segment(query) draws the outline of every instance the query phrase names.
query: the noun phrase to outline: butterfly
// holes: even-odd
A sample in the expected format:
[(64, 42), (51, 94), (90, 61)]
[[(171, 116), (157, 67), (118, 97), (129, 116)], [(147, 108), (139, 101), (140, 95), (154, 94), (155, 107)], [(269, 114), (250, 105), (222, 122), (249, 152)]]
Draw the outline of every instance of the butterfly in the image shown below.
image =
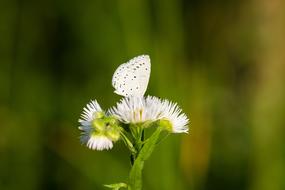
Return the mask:
[(112, 78), (112, 84), (115, 89), (114, 93), (127, 97), (134, 96), (141, 97), (143, 96), (147, 88), (150, 76), (151, 68), (150, 57), (147, 55), (141, 55), (132, 59), (127, 62), (120, 65), (116, 70)]

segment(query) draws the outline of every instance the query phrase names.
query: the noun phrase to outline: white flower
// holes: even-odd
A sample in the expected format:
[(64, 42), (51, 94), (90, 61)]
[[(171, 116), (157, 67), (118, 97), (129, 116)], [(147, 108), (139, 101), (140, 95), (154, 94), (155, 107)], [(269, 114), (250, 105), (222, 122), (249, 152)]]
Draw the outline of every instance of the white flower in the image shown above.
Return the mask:
[(109, 112), (111, 115), (115, 115), (119, 120), (125, 123), (134, 123), (132, 124), (141, 123), (147, 121), (155, 121), (160, 120), (167, 121), (167, 123), (164, 122), (163, 125), (167, 125), (168, 130), (174, 133), (188, 133), (188, 126), (189, 120), (186, 115), (186, 114), (182, 112), (181, 108), (178, 107), (178, 105), (167, 100), (162, 100), (156, 97), (151, 96), (143, 97), (137, 97), (133, 96), (131, 97), (126, 97), (121, 100), (117, 105), (117, 106), (110, 109)]
[(174, 133), (188, 133), (188, 126), (189, 120), (186, 115), (185, 113), (182, 113), (182, 109), (175, 103), (171, 102), (167, 100), (163, 100), (162, 103), (162, 118), (167, 120), (170, 122), (171, 126), (171, 131)]
[(112, 148), (113, 146), (113, 142), (117, 141), (118, 140), (120, 136), (120, 132), (116, 126), (117, 123), (115, 119), (111, 117), (106, 116), (105, 114), (96, 100), (94, 100), (87, 104), (85, 108), (83, 109), (83, 113), (81, 114), (81, 118), (78, 120), (81, 125), (79, 128), (82, 132), (80, 138), (80, 139), (82, 143), (87, 145), (88, 148), (95, 150), (102, 150), (106, 149), (107, 150)]
[(111, 108), (108, 112), (109, 114), (114, 115), (121, 121), (125, 123), (141, 123), (147, 121), (154, 121), (160, 118), (161, 110), (160, 106), (161, 102), (159, 98), (153, 97), (152, 96), (144, 97), (130, 96), (132, 97), (126, 97), (122, 99), (121, 100), (117, 105), (116, 107)]

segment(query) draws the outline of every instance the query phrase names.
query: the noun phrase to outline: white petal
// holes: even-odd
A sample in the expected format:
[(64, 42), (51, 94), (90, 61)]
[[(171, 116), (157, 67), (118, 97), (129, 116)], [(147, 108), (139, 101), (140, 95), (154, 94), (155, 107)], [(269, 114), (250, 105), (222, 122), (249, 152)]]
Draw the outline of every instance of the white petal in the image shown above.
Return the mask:
[(100, 106), (96, 100), (92, 100), (91, 102), (86, 105), (83, 109), (83, 111), (81, 115), (81, 117), (78, 121), (82, 124), (80, 125), (87, 125), (89, 121), (90, 122), (93, 118), (94, 119), (96, 111), (97, 112), (101, 112), (102, 110)]
[(109, 114), (117, 116), (122, 122), (127, 123), (137, 123), (144, 122), (149, 120), (154, 121), (160, 118), (161, 114), (161, 103), (160, 99), (155, 97), (149, 96), (147, 98), (143, 97), (139, 97), (133, 96), (131, 97), (126, 97), (122, 99), (121, 100), (117, 105), (116, 107), (111, 108), (108, 112)]
[(92, 136), (88, 139), (87, 143), (87, 147), (94, 150), (100, 150), (98, 151), (104, 150), (108, 150), (112, 148), (113, 146), (113, 144), (111, 140), (104, 136)]
[(162, 117), (168, 120), (172, 123), (172, 127), (173, 133), (188, 133), (188, 126), (189, 120), (184, 112), (183, 114), (182, 111), (176, 103), (171, 102), (167, 100), (164, 100), (162, 104)]

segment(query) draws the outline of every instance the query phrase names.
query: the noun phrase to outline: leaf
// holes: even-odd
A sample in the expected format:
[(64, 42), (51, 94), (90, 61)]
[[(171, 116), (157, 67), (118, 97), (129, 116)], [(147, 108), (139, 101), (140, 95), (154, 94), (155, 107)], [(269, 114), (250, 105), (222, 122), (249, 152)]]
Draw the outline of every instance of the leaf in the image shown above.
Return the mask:
[(114, 190), (119, 190), (121, 188), (127, 188), (127, 184), (123, 183), (118, 183), (114, 184), (104, 185), (105, 187), (110, 188)]
[(151, 137), (150, 136), (139, 153), (131, 169), (129, 179), (129, 190), (141, 190), (142, 186), (142, 170), (144, 165), (144, 161), (145, 161), (149, 158), (153, 151), (156, 145), (159, 138), (160, 134), (162, 130), (160, 127), (158, 127)]

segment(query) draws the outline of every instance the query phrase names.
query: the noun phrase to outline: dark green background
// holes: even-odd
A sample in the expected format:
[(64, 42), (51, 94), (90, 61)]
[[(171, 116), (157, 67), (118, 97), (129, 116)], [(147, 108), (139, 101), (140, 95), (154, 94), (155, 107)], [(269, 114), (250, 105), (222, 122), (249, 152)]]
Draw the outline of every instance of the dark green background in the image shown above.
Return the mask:
[(73, 190), (103, 189), (102, 184), (125, 182), (130, 168), (128, 152), (121, 142), (115, 144), (114, 149), (102, 152), (92, 151), (79, 144), (78, 118), (83, 107), (91, 99), (97, 99), (105, 110), (121, 98), (114, 93), (111, 84), (111, 77), (118, 65), (137, 55), (149, 54), (152, 61), (152, 71), (147, 94), (169, 99), (178, 103), (190, 118), (191, 122), (189, 134), (172, 135), (157, 147), (156, 151), (146, 163), (144, 173), (144, 189), (149, 190), (265, 190), (285, 189), (285, 131), (284, 127), (285, 113), (285, 3), (281, 0), (216, 0), (212, 1), (200, 0), (107, 0), (103, 1), (89, 0), (0, 0), (0, 190), (64, 189)]

